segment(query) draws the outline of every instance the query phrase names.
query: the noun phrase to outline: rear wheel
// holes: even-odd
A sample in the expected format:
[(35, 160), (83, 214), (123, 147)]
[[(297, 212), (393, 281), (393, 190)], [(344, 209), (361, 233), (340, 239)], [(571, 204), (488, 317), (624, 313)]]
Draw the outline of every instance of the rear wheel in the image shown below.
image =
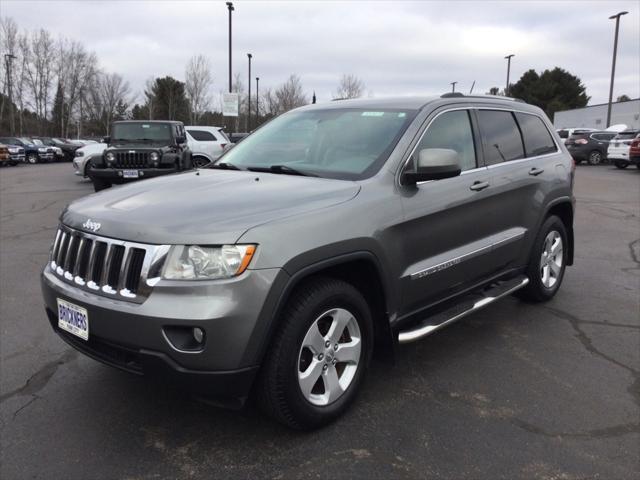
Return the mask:
[(530, 283), (518, 293), (524, 299), (536, 302), (541, 302), (549, 300), (555, 295), (561, 284), (566, 266), (568, 247), (566, 228), (559, 217), (552, 214), (543, 224), (535, 240), (530, 260), (526, 272)]
[(588, 159), (588, 163), (591, 165), (597, 165), (601, 163), (603, 159), (603, 156), (601, 152), (596, 150), (594, 150), (589, 153)]
[(192, 158), (193, 164), (195, 168), (201, 168), (211, 163), (206, 157), (198, 156), (196, 156)]
[(614, 163), (617, 168), (620, 169), (624, 169), (628, 167), (629, 163), (623, 160), (616, 160)]
[(367, 303), (359, 291), (347, 282), (329, 278), (316, 278), (301, 285), (288, 301), (281, 318), (281, 323), (270, 347), (258, 382), (258, 393), (261, 406), (274, 419), (290, 427), (298, 429), (312, 429), (327, 424), (342, 414), (354, 399), (363, 380), (373, 347), (373, 330), (371, 313)]

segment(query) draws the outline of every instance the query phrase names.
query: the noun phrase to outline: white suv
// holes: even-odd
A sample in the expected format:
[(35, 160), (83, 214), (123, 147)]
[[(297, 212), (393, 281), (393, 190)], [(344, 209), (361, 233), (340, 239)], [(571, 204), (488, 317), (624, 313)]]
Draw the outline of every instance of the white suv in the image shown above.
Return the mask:
[(191, 149), (194, 166), (200, 167), (210, 163), (218, 159), (222, 154), (227, 146), (231, 143), (221, 127), (207, 126), (184, 126), (187, 133), (187, 142), (190, 149)]

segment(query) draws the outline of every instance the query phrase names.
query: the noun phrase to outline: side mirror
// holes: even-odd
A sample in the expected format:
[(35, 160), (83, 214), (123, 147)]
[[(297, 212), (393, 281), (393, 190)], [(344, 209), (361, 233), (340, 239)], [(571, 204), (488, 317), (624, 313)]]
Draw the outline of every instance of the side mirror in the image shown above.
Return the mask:
[(111, 139), (110, 136), (107, 136), (102, 138), (102, 143), (109, 144)]
[(186, 143), (186, 137), (182, 136), (178, 136), (177, 138), (176, 136), (176, 143), (178, 144), (182, 144)]
[(418, 182), (448, 178), (457, 176), (461, 174), (460, 157), (456, 151), (451, 149), (431, 148), (419, 150), (415, 171), (406, 171), (403, 175), (403, 184), (414, 184)]

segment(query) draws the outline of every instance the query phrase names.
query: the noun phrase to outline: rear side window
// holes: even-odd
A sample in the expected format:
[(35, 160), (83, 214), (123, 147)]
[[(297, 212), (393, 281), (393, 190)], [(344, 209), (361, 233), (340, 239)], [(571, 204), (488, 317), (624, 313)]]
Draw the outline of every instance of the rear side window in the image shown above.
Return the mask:
[(455, 150), (459, 154), (461, 163), (461, 170), (468, 170), (476, 167), (476, 156), (472, 129), (468, 111), (464, 110), (445, 112), (437, 117), (430, 125), (416, 148), (416, 153), (423, 149), (434, 148), (442, 148)]
[(539, 117), (534, 115), (521, 113), (515, 113), (518, 122), (522, 133), (525, 148), (526, 156), (531, 157), (556, 152), (557, 148), (550, 133), (547, 128)]
[(489, 165), (521, 159), (525, 157), (522, 138), (518, 126), (512, 113), (505, 111), (479, 110), (478, 115), (483, 141), (485, 156), (485, 163)]
[(217, 140), (215, 136), (211, 133), (207, 131), (199, 130), (187, 130), (188, 132), (195, 140), (200, 141), (215, 141)]

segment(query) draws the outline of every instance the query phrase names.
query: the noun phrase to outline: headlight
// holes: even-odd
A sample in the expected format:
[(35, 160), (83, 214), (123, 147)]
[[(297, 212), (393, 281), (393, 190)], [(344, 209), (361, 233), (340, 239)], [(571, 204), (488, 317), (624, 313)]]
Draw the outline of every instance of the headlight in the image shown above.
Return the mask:
[(108, 162), (112, 162), (115, 160), (115, 156), (114, 153), (110, 152), (108, 152), (105, 156), (105, 160)]
[(150, 155), (150, 160), (154, 162), (159, 160), (159, 156), (157, 152), (151, 152)]
[(47, 152), (47, 148), (43, 148), (42, 147), (38, 148), (38, 151), (41, 152), (45, 153)]
[(166, 262), (163, 273), (164, 279), (184, 279), (188, 280), (203, 279), (218, 279), (227, 278), (239, 275), (245, 271), (249, 264), (256, 249), (255, 245), (225, 245), (217, 247), (189, 246), (176, 245), (172, 247)]
[(76, 150), (75, 152), (75, 156), (78, 157), (84, 156), (84, 154), (85, 152), (81, 150)]
[(8, 151), (11, 153), (19, 153), (19, 149), (17, 148), (8, 148)]

